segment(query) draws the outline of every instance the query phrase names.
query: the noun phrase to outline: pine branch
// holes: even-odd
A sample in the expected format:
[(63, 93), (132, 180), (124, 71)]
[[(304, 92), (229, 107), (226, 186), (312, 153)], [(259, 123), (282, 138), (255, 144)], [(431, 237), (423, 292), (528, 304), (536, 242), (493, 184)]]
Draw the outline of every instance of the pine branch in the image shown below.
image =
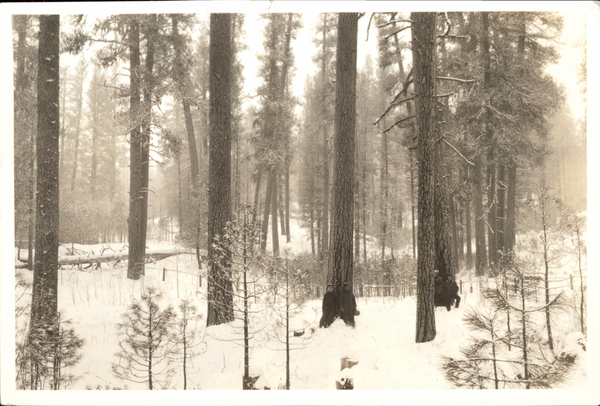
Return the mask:
[(401, 123), (408, 120), (417, 117), (414, 115), (410, 116), (409, 116), (397, 121), (391, 126), (383, 131), (385, 133), (389, 132), (392, 128)]

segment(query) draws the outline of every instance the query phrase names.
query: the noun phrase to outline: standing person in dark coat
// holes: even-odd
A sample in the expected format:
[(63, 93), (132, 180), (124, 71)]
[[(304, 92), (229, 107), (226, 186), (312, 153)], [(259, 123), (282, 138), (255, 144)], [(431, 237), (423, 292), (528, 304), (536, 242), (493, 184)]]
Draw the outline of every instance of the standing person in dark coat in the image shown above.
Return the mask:
[(341, 316), (345, 323), (350, 326), (355, 327), (355, 322), (354, 318), (357, 306), (355, 297), (352, 292), (349, 283), (344, 284), (344, 291), (342, 295), (342, 301)]
[(332, 284), (327, 284), (327, 290), (323, 298), (322, 309), (323, 314), (319, 324), (320, 327), (328, 328), (332, 324), (336, 317), (338, 313), (338, 299), (336, 294), (334, 293)]
[(455, 307), (458, 308), (461, 300), (461, 298), (458, 294), (459, 288), (457, 284), (453, 279), (452, 275), (448, 275), (445, 285), (446, 285), (448, 305), (448, 310), (452, 306), (452, 302), (456, 299), (456, 303)]

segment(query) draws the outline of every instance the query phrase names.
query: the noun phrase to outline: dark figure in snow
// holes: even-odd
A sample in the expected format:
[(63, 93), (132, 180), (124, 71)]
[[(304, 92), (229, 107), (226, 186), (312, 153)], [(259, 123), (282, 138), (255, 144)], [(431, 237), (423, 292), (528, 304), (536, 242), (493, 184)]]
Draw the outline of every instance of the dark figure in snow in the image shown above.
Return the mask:
[(443, 304), (443, 293), (444, 283), (440, 275), (438, 270), (434, 270), (435, 278), (435, 283), (434, 302), (434, 306), (442, 306)]
[(350, 326), (355, 327), (355, 322), (354, 318), (357, 308), (355, 296), (353, 294), (350, 287), (350, 284), (346, 283), (344, 286), (344, 291), (342, 295), (342, 299), (341, 316), (345, 323)]
[(448, 275), (445, 283), (446, 297), (447, 303), (446, 303), (448, 311), (449, 311), (455, 299), (456, 303), (455, 307), (458, 308), (461, 300), (461, 298), (458, 294), (459, 288), (457, 284), (453, 279), (452, 275)]
[(327, 328), (332, 324), (336, 317), (338, 313), (338, 302), (337, 295), (334, 293), (332, 284), (327, 285), (327, 290), (323, 298), (322, 309), (323, 313), (319, 324), (321, 328), (322, 327)]

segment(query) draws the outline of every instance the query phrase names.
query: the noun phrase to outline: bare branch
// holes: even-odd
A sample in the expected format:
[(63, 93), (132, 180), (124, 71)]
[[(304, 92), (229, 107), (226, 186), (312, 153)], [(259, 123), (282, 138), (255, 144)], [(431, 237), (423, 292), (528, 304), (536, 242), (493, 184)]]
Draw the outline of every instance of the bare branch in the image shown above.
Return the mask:
[(440, 139), (442, 140), (449, 146), (461, 157), (470, 165), (472, 166), (476, 165), (474, 163), (470, 161), (455, 148), (451, 143), (446, 140), (445, 136)]
[(391, 34), (387, 35), (385, 38), (385, 40), (389, 39), (390, 37), (394, 36), (407, 29), (411, 28), (410, 24), (409, 26), (404, 27), (397, 30)]
[(369, 38), (369, 34), (372, 20), (374, 16), (374, 13), (371, 13), (368, 24), (367, 31), (366, 42), (368, 42)]
[(392, 102), (388, 108), (386, 110), (373, 124), (373, 125), (377, 125), (389, 112), (391, 109), (404, 103), (409, 101), (414, 100), (414, 97), (409, 97), (411, 98), (404, 99), (400, 101), (396, 102)]
[(404, 118), (396, 122), (391, 126), (387, 129), (383, 131), (385, 133), (389, 131), (394, 127), (399, 124), (403, 122), (416, 117), (417, 116), (413, 115)]
[(412, 23), (412, 20), (408, 19), (409, 20), (404, 19), (401, 19), (397, 20), (392, 20), (388, 22), (377, 26), (377, 28), (383, 28), (390, 25), (394, 25), (396, 23)]
[(437, 77), (438, 80), (457, 81), (455, 82), (466, 83), (472, 83), (476, 81), (473, 79), (463, 79), (451, 77)]

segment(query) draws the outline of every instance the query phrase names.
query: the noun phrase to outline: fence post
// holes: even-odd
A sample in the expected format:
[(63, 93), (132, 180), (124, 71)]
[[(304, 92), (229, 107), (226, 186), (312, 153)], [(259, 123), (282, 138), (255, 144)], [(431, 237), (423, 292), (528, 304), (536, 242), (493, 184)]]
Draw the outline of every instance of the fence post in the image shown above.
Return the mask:
[(202, 287), (202, 277), (203, 276), (199, 275), (199, 287)]
[(166, 268), (163, 268), (162, 282), (163, 281), (165, 281), (165, 278)]
[(462, 295), (463, 291), (463, 282), (464, 281), (460, 280), (460, 292)]

